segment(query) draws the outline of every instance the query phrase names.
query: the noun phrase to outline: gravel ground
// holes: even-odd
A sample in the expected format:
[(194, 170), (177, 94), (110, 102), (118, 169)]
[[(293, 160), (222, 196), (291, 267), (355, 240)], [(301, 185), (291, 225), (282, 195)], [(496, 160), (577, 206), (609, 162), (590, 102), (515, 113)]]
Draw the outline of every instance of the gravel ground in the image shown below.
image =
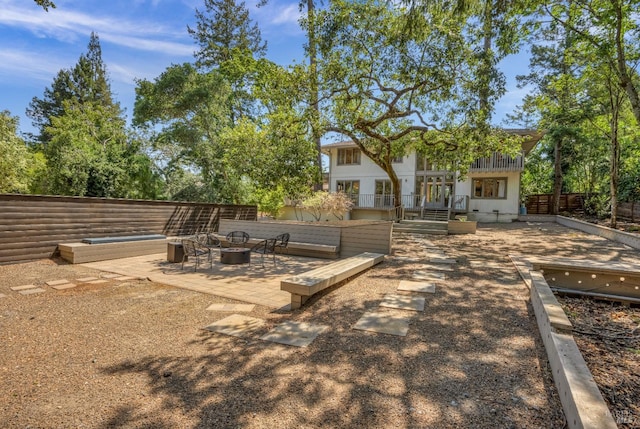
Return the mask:
[[(2, 428), (330, 428), (563, 428), (564, 418), (528, 299), (529, 292), (509, 261), (508, 254), (537, 254), (633, 260), (639, 255), (626, 247), (553, 224), (515, 224), (481, 226), (476, 235), (433, 237), (399, 235), (394, 238), (394, 255), (378, 266), (312, 299), (308, 305), (291, 313), (280, 313), (259, 305), (247, 315), (267, 320), (263, 330), (254, 337), (243, 339), (216, 334), (201, 328), (229, 314), (205, 310), (211, 304), (233, 301), (141, 280), (117, 281), (58, 291), (45, 286), (46, 293), (24, 296), (8, 289), (13, 286), (100, 275), (95, 270), (48, 260), (0, 266), (0, 340), (0, 420)], [(411, 259), (428, 257), (427, 239), (458, 261), (456, 267), (427, 299), (426, 311), (412, 314), (406, 338), (351, 329), (365, 311), (377, 309), (384, 295), (395, 291), (400, 279), (409, 279), (421, 263)], [(258, 336), (286, 319), (330, 326), (307, 348), (297, 348), (260, 341)]]

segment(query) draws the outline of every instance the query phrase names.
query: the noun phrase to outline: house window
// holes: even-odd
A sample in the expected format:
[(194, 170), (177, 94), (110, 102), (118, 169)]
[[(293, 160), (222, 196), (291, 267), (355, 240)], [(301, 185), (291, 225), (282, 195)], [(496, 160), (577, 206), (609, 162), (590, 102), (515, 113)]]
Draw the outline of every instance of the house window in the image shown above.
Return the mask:
[(338, 153), (337, 164), (340, 165), (345, 165), (360, 164), (360, 150), (356, 148), (346, 148), (344, 149), (338, 149)]
[(473, 198), (480, 199), (506, 199), (507, 179), (505, 178), (483, 178), (481, 179), (473, 179)]
[(401, 156), (397, 157), (392, 158), (392, 163), (402, 163), (403, 161), (403, 157)]
[(348, 195), (356, 206), (360, 205), (359, 204), (359, 181), (355, 180), (356, 181), (346, 180), (336, 181), (336, 188), (337, 192), (343, 192)]
[(375, 180), (375, 198), (374, 207), (393, 207), (393, 192), (392, 185), (390, 180)]

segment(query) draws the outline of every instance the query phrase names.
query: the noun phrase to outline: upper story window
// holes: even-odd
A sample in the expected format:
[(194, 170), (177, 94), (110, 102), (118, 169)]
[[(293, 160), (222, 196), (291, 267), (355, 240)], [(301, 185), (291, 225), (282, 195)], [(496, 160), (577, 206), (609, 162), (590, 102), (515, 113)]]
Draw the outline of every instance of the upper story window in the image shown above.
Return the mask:
[(403, 161), (403, 157), (401, 156), (397, 157), (392, 158), (392, 163), (402, 163)]
[(343, 149), (338, 149), (337, 165), (347, 165), (360, 164), (360, 150), (356, 148), (345, 148)]
[(473, 193), (472, 198), (477, 199), (506, 199), (507, 195), (507, 178), (482, 178), (480, 179), (473, 179)]

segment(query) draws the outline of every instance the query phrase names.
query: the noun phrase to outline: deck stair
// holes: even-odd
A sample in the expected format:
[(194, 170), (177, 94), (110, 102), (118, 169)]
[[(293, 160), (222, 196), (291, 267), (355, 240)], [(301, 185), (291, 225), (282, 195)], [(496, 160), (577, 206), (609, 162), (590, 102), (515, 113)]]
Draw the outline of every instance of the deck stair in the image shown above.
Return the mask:
[(414, 233), (420, 234), (443, 235), (448, 235), (448, 222), (446, 221), (409, 220), (403, 220), (398, 223), (393, 223), (393, 232)]
[(425, 208), (422, 212), (422, 220), (430, 221), (434, 221), (447, 222), (449, 219), (449, 209), (429, 209)]

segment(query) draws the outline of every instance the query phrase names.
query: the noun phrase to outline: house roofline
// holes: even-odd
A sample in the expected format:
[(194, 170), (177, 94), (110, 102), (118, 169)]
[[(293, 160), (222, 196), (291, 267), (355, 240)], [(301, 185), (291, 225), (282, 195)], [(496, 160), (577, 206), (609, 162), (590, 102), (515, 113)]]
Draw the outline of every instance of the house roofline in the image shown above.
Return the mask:
[[(525, 154), (528, 154), (537, 144), (541, 138), (545, 135), (546, 131), (539, 131), (531, 129), (502, 129), (507, 133), (523, 137), (526, 137), (522, 143), (522, 148)], [(348, 140), (344, 141), (326, 144), (321, 147), (321, 152), (328, 155), (331, 149), (358, 147), (353, 141)]]

